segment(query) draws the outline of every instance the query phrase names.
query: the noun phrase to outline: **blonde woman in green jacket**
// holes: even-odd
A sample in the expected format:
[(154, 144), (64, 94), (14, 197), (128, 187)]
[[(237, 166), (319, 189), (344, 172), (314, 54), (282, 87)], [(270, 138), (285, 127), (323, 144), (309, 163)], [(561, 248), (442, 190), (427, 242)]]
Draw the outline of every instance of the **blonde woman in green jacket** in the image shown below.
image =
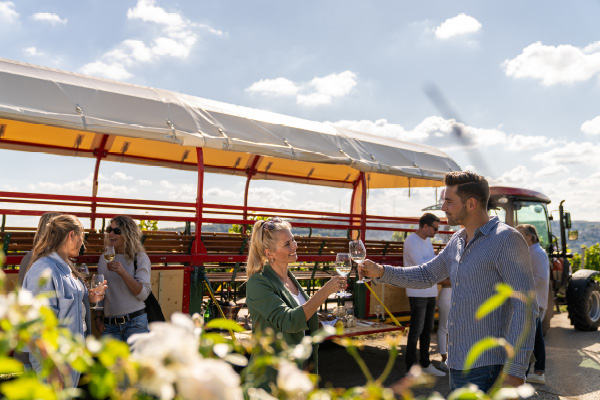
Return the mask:
[[(253, 322), (253, 334), (263, 334), (270, 329), (277, 333), (281, 333), (285, 342), (290, 345), (299, 344), (305, 335), (313, 333), (319, 328), (317, 310), (331, 294), (347, 287), (346, 278), (341, 276), (334, 276), (317, 292), (309, 298), (289, 269), (288, 264), (295, 262), (298, 258), (296, 253), (297, 245), (291, 231), (291, 224), (276, 217), (263, 221), (259, 221), (254, 224), (247, 264), (247, 296), (246, 303)], [(298, 366), (318, 374), (318, 345), (314, 345), (310, 364)]]

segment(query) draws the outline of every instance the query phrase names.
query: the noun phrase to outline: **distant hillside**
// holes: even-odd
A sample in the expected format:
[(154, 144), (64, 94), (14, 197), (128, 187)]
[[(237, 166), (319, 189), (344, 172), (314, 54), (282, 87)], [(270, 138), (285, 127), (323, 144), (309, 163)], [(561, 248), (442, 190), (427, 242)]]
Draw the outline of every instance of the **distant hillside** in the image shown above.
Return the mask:
[[(582, 245), (588, 247), (600, 242), (600, 222), (572, 221), (572, 230), (578, 230), (579, 239), (575, 241), (569, 241), (568, 246), (573, 250), (578, 251)], [(552, 221), (552, 229), (555, 235), (559, 236), (560, 230), (558, 221)]]
[[(568, 245), (570, 249), (577, 251), (584, 245), (588, 247), (600, 242), (600, 222), (572, 221), (572, 230), (578, 230), (579, 236), (578, 240), (574, 241), (569, 241)], [(313, 229), (312, 236), (331, 236), (336, 237), (345, 236), (345, 232), (339, 230), (323, 229)], [(392, 231), (373, 231), (368, 231), (368, 238), (376, 240), (391, 240), (392, 236)], [(212, 224), (208, 225), (203, 225), (203, 232), (227, 232), (232, 226), (225, 224)], [(309, 230), (305, 228), (294, 228), (294, 234), (302, 236), (308, 236)], [(558, 221), (552, 221), (552, 229), (555, 235), (559, 236), (559, 225)], [(183, 231), (184, 227), (170, 228), (166, 230)], [(415, 225), (411, 227), (416, 229)]]

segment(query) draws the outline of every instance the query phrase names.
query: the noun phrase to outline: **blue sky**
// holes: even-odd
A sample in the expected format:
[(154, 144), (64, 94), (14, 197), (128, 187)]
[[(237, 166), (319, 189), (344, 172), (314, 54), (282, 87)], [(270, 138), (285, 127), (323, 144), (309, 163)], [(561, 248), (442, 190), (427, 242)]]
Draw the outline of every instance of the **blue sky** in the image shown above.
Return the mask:
[[(302, 2), (232, 1), (223, 2), (147, 0), (93, 1), (0, 0), (0, 57), (164, 89), (313, 120), (324, 121), (372, 133), (435, 146), (449, 153), (462, 167), (486, 174), (492, 183), (523, 187), (543, 192), (552, 198), (551, 210), (564, 198), (575, 220), (599, 221), (600, 160), (600, 58), (599, 1), (438, 1), (410, 2), (306, 1)], [(92, 162), (86, 160), (0, 151), (0, 168), (13, 172), (0, 181), (0, 189), (91, 195)], [(102, 164), (100, 195), (194, 201), (196, 179), (193, 173), (107, 163)], [(252, 184), (251, 205), (346, 211), (349, 191), (256, 181)], [(379, 190), (369, 193), (369, 212), (392, 215), (420, 215), (420, 208), (435, 202), (434, 190), (413, 190), (409, 199), (406, 190)], [(212, 176), (207, 180), (207, 202), (240, 204), (244, 182), (239, 178)], [(470, 148), (461, 147), (450, 135), (452, 123), (431, 101), (423, 89), (434, 84), (445, 97), (472, 144)], [(487, 165), (474, 165), (469, 152), (478, 152)]]

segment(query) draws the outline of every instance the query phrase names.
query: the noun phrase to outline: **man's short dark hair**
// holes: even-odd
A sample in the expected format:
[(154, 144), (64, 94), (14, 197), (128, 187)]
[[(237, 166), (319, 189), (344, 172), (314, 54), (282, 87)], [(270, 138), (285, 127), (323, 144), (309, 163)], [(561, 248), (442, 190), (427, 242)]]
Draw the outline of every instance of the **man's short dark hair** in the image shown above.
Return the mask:
[(454, 171), (446, 174), (444, 182), (446, 186), (457, 186), (457, 194), (463, 203), (470, 198), (475, 198), (477, 201), (480, 208), (488, 209), (487, 208), (489, 197), (489, 185), (486, 179), (482, 176), (476, 173), (469, 171)]
[(440, 219), (435, 215), (431, 213), (426, 213), (420, 218), (419, 223), (419, 227), (421, 228), (425, 226), (426, 225), (433, 226), (434, 221), (435, 222), (440, 222)]

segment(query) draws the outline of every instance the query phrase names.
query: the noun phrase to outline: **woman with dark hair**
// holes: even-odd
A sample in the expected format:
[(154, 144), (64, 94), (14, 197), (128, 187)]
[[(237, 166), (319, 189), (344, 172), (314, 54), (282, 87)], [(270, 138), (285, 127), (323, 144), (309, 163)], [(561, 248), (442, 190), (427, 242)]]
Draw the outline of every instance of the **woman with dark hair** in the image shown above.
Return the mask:
[(111, 262), (107, 262), (104, 257), (100, 257), (98, 264), (98, 273), (104, 274), (109, 286), (104, 304), (104, 310), (96, 313), (95, 319), (96, 327), (101, 334), (125, 341), (133, 334), (148, 332), (148, 320), (144, 302), (151, 292), (150, 275), (151, 263), (141, 243), (142, 234), (136, 223), (128, 216), (117, 216), (111, 220), (105, 236), (105, 245), (114, 247), (115, 257)]
[[(91, 327), (89, 302), (97, 302), (103, 300), (106, 287), (105, 283), (88, 292), (82, 277), (75, 269), (70, 259), (77, 256), (83, 243), (84, 233), (83, 227), (77, 218), (71, 215), (59, 215), (50, 219), (32, 251), (32, 263), (28, 270), (23, 283), (23, 288), (31, 291), (35, 294), (42, 293), (47, 294), (50, 307), (55, 313), (60, 323), (76, 335), (86, 336), (91, 333)], [(64, 386), (76, 387), (81, 373), (71, 368), (69, 376), (63, 375), (57, 370), (52, 371), (50, 376), (60, 380)], [(34, 370), (39, 373), (42, 371), (42, 361), (46, 356), (45, 349), (41, 347), (36, 349), (30, 349), (30, 361)], [(46, 276), (49, 269), (50, 277)]]
[[(284, 341), (292, 346), (300, 343), (305, 335), (315, 332), (318, 328), (317, 310), (327, 299), (332, 294), (347, 287), (346, 278), (341, 276), (334, 276), (319, 290), (310, 299), (287, 266), (297, 260), (297, 245), (288, 222), (276, 217), (265, 221), (256, 222), (253, 228), (247, 264), (247, 294), (246, 303), (253, 322), (253, 334), (264, 334), (269, 330), (282, 334)], [(314, 344), (311, 365), (304, 366), (312, 372), (318, 373), (318, 345)], [(266, 377), (267, 383), (270, 377)]]

